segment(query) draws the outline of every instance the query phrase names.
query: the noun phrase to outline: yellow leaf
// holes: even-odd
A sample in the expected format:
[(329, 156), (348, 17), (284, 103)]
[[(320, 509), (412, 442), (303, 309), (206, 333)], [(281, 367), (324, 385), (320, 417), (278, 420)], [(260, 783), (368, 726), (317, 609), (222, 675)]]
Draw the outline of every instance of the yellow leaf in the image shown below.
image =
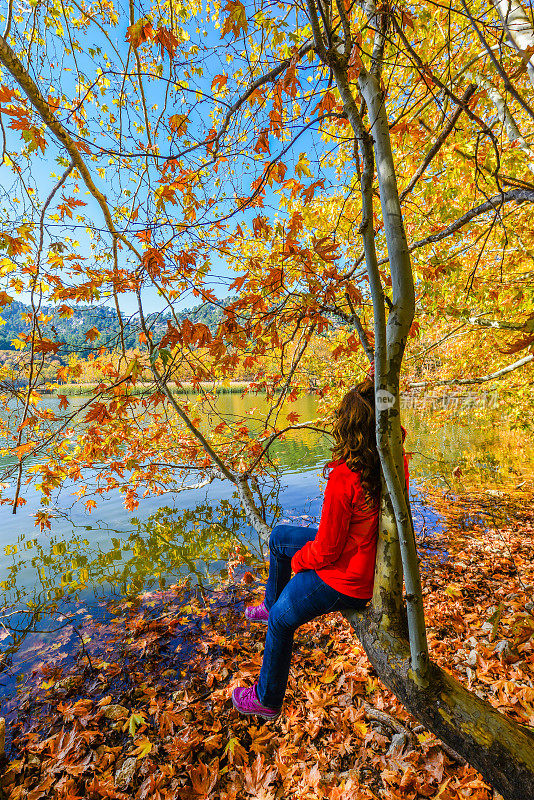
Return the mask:
[(132, 752), (138, 759), (143, 758), (150, 754), (152, 750), (153, 746), (147, 737), (142, 737), (134, 742), (137, 746)]
[(300, 153), (298, 162), (295, 166), (295, 172), (301, 179), (303, 174), (308, 177), (312, 177), (312, 173), (309, 167), (310, 163), (305, 153)]

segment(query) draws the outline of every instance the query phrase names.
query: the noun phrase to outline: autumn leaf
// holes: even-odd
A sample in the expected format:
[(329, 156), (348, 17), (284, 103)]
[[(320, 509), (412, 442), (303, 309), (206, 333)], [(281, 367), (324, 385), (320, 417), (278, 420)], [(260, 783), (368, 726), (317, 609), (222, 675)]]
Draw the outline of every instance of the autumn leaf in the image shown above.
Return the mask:
[(219, 759), (215, 759), (209, 766), (200, 760), (197, 766), (188, 766), (187, 769), (191, 779), (193, 789), (198, 795), (206, 797), (213, 789), (217, 780), (219, 771)]
[(40, 510), (35, 513), (35, 526), (39, 528), (41, 533), (46, 529), (51, 529), (51, 520), (52, 518), (50, 513), (45, 511)]
[(132, 713), (131, 715), (123, 727), (123, 730), (128, 730), (129, 734), (133, 737), (138, 727), (144, 725), (146, 721), (144, 716), (142, 714)]
[(91, 342), (95, 340), (101, 336), (100, 331), (95, 327), (91, 327), (85, 334), (85, 340)]
[(169, 117), (169, 123), (172, 131), (176, 133), (180, 136), (184, 136), (187, 132), (187, 128), (189, 124), (189, 120), (187, 115), (181, 114), (175, 114)]
[(303, 175), (307, 177), (312, 177), (312, 173), (309, 167), (310, 163), (305, 153), (300, 153), (298, 161), (295, 166), (295, 171), (300, 180)]
[[(147, 737), (143, 736), (135, 741), (136, 748), (131, 753), (138, 759), (143, 758), (152, 753), (153, 745)], [(140, 716), (138, 715), (131, 715), (134, 716)]]
[(228, 78), (227, 74), (219, 74), (214, 77), (211, 84), (211, 90), (213, 91), (215, 90), (220, 91), (226, 86)]
[(313, 198), (317, 189), (320, 188), (324, 189), (324, 178), (316, 181), (307, 187), (302, 190), (301, 194), (303, 199), (306, 206)]
[(170, 30), (163, 26), (161, 26), (156, 30), (153, 41), (160, 45), (162, 57), (165, 50), (167, 52), (171, 61), (174, 57), (178, 44), (178, 40)]
[(155, 33), (153, 28), (151, 19), (147, 17), (146, 18), (142, 18), (127, 28), (126, 39), (135, 50), (141, 45), (153, 38)]
[(80, 200), (73, 197), (65, 197), (64, 194), (62, 198), (63, 202), (58, 205), (58, 210), (60, 210), (60, 218), (62, 219), (66, 216), (71, 219), (73, 218), (72, 209), (77, 207), (81, 207), (86, 205), (86, 203)]
[(258, 139), (254, 148), (254, 152), (261, 154), (262, 153), (270, 154), (270, 150), (268, 136), (268, 129), (264, 129), (261, 133)]
[(245, 6), (238, 0), (228, 0), (224, 9), (225, 19), (221, 32), (221, 38), (231, 33), (237, 40), (242, 30), (245, 34), (248, 30), (248, 24)]

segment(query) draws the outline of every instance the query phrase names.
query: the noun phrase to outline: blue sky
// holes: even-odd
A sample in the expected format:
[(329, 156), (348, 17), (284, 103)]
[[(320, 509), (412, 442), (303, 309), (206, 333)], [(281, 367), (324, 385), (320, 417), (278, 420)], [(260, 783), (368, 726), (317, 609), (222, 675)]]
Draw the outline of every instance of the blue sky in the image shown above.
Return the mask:
[[(194, 19), (184, 26), (190, 39), (208, 59), (204, 76), (191, 76), (188, 90), (182, 95), (188, 100), (193, 91), (204, 93), (212, 98), (211, 82), (215, 74), (230, 74), (234, 65), (227, 62), (227, 57), (233, 51), (238, 58), (243, 46), (242, 41), (232, 42), (232, 35), (221, 41), (217, 30), (202, 20)], [(125, 15), (114, 30), (110, 42), (105, 42), (103, 36), (91, 28), (91, 48), (76, 55), (77, 68), (91, 80), (98, 79), (98, 70), (106, 67), (105, 52), (112, 58), (126, 60), (128, 53), (126, 31), (129, 21)], [(31, 159), (29, 181), (42, 202), (56, 181), (50, 174), (60, 175), (63, 168), (56, 161), (61, 151), (52, 136), (47, 134), (48, 147), (43, 158), (39, 150)], [(300, 136), (293, 149), (284, 156), (284, 162), (288, 168), (287, 177), (293, 176), (292, 168), (303, 150), (313, 163), (325, 146), (311, 130)], [(76, 95), (74, 74), (50, 67), (48, 74), (35, 76), (43, 93), (54, 96), (56, 87), (61, 79), (63, 92), (73, 99)], [(223, 298), (236, 275), (216, 253), (212, 252), (211, 272), (206, 282), (219, 298)], [(212, 123), (208, 115), (211, 100), (207, 103), (203, 101), (189, 113), (191, 140), (203, 141)], [(88, 162), (97, 186), (108, 196), (118, 198), (117, 186), (121, 187), (121, 175), (116, 169), (102, 177), (96, 173), (105, 160), (101, 154), (95, 163)], [(50, 237), (45, 246), (53, 239), (61, 240), (66, 232), (79, 241), (81, 252), (90, 253), (90, 241), (83, 225), (65, 227), (59, 223), (48, 226)], [(99, 118), (93, 117), (89, 122), (87, 140), (96, 154), (95, 144), (108, 148), (116, 144), (111, 132), (98, 129)], [(256, 136), (251, 130), (249, 138), (251, 148), (240, 156), (242, 174), (233, 178), (237, 186), (245, 175), (243, 186), (246, 192), (250, 186), (249, 174), (253, 174), (256, 163), (251, 157)], [(272, 220), (278, 209), (279, 199), (273, 188), (266, 193), (264, 208), (243, 213), (238, 221), (250, 224), (251, 220), (259, 211)], [(102, 211), (82, 185), (77, 197), (88, 204), (82, 211), (98, 227), (104, 227)], [(166, 303), (152, 286), (143, 290), (143, 298), (147, 312), (161, 310)], [(147, 84), (148, 104), (162, 105), (166, 83), (161, 81)], [(336, 192), (338, 185), (332, 169), (323, 168), (321, 175), (312, 162), (313, 178), (301, 180), (309, 184), (318, 177), (326, 178), (326, 188), (330, 184)], [(158, 146), (162, 155), (176, 150), (183, 141), (175, 137), (172, 143), (166, 142), (166, 130), (161, 134)], [(122, 294), (120, 300), (122, 310), (128, 315), (137, 311), (137, 301), (134, 294)], [(195, 305), (199, 300), (187, 291), (176, 303), (181, 309)], [(302, 89), (311, 87), (306, 82), (308, 76), (312, 75), (314, 86), (318, 76), (306, 64), (301, 79)], [(270, 135), (271, 159), (287, 145)], [(218, 213), (224, 215), (230, 207), (230, 199), (222, 195), (216, 206)], [(183, 72), (176, 63), (180, 58), (176, 55), (172, 76), (175, 81), (183, 78)], [(165, 73), (171, 68), (168, 55), (165, 51), (159, 59)], [(113, 86), (98, 99), (111, 105), (113, 97)], [(142, 122), (142, 114), (129, 107), (132, 123)], [(20, 147), (20, 137), (17, 131), (8, 131), (14, 146)], [(179, 113), (179, 91), (174, 95), (171, 111)], [(141, 56), (157, 47), (153, 44), (141, 46), (138, 51)], [(59, 66), (73, 68), (75, 59), (67, 57)], [(7, 185), (7, 167), (1, 167), (0, 182)], [(228, 103), (234, 99), (231, 93), (215, 102)], [(69, 115), (59, 113), (75, 133)], [(53, 36), (49, 34), (51, 53), (57, 46)], [(4, 208), (4, 223), (9, 222), (10, 212)], [(64, 194), (72, 195), (70, 178)], [(213, 176), (206, 185), (215, 189)], [(199, 150), (191, 156), (193, 167)], [(19, 297), (25, 302), (29, 297), (23, 292)], [(135, 146), (135, 132), (128, 146)], [(169, 205), (167, 211), (174, 213), (176, 207)], [(138, 8), (136, 18), (144, 13)], [(154, 28), (161, 23), (153, 19)], [(132, 99), (135, 88), (132, 82)]]

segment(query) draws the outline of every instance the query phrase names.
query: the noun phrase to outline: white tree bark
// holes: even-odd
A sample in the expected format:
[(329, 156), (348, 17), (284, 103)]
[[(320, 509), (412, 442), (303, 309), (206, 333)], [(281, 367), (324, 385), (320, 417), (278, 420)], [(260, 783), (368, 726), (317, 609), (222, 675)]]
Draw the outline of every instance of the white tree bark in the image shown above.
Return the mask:
[(531, 82), (534, 88), (534, 30), (531, 21), (518, 0), (493, 0), (493, 4), (498, 12), (509, 40), (520, 55), (525, 58), (528, 74)]
[(525, 154), (529, 160), (528, 167), (534, 175), (534, 152), (521, 133), (515, 120), (507, 104), (505, 99), (502, 95), (490, 80), (478, 74), (468, 74), (469, 79), (483, 88), (494, 105), (500, 120), (506, 132), (508, 138), (511, 143), (517, 142), (518, 146)]

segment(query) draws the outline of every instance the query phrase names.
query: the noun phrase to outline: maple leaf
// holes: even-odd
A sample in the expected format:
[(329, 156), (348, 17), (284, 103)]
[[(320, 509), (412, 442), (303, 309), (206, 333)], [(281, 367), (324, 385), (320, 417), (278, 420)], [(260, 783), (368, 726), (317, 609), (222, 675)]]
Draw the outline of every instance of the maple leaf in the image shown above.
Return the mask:
[(298, 161), (295, 166), (295, 171), (299, 178), (300, 179), (304, 175), (308, 177), (312, 177), (312, 173), (309, 167), (310, 163), (305, 153), (301, 152)]
[(141, 726), (146, 724), (145, 718), (142, 714), (132, 713), (131, 715), (123, 727), (123, 730), (128, 730), (129, 734), (133, 737), (135, 735), (137, 728)]
[(401, 11), (401, 23), (403, 27), (410, 27), (415, 30), (414, 22), (414, 18), (409, 12), (405, 11)]
[(339, 102), (332, 91), (328, 90), (314, 108), (313, 107), (312, 113), (315, 113), (316, 111), (330, 113)]
[(91, 342), (95, 340), (101, 336), (100, 331), (95, 327), (91, 327), (85, 334), (85, 340)]
[(320, 188), (324, 189), (324, 178), (316, 181), (307, 187), (302, 190), (301, 194), (304, 199), (304, 205), (306, 205), (313, 199), (316, 189)]
[(161, 272), (164, 266), (164, 258), (161, 252), (155, 248), (149, 248), (143, 255), (143, 263), (147, 270), (148, 274), (152, 277), (158, 276)]
[(235, 40), (239, 37), (241, 31), (248, 32), (248, 23), (245, 6), (238, 0), (228, 0), (224, 9), (226, 16), (221, 32), (221, 38), (232, 32)]
[(169, 117), (169, 123), (172, 131), (177, 133), (180, 137), (187, 133), (187, 128), (189, 124), (189, 120), (187, 115), (181, 114), (175, 114)]
[(12, 101), (16, 96), (15, 92), (7, 86), (1, 85), (0, 88), (0, 103), (7, 103)]
[(151, 229), (147, 229), (136, 232), (135, 236), (145, 243), (149, 243), (151, 241), (152, 233)]
[(339, 247), (339, 243), (334, 242), (328, 237), (323, 237), (318, 240), (314, 240), (313, 245), (314, 251), (324, 262), (331, 262), (337, 259), (339, 256), (336, 252)]
[(258, 215), (253, 221), (253, 226), (254, 234), (255, 238), (267, 237), (270, 235), (272, 228), (268, 225), (266, 217), (262, 215)]
[(57, 206), (61, 213), (59, 218), (63, 219), (65, 215), (69, 218), (73, 218), (72, 209), (74, 208), (84, 206), (87, 204), (80, 200), (73, 197), (65, 197), (63, 194), (62, 198), (63, 202)]
[(221, 89), (225, 87), (227, 83), (228, 77), (227, 75), (223, 73), (215, 76), (212, 81), (211, 86), (211, 90), (214, 91), (217, 87), (217, 91), (221, 91)]
[(135, 50), (141, 45), (153, 38), (155, 33), (153, 28), (151, 19), (147, 17), (138, 20), (127, 28), (126, 39)]
[(40, 148), (44, 154), (46, 147), (46, 141), (41, 132), (37, 127), (33, 126), (22, 131), (22, 138), (29, 144), (28, 151), (32, 152)]
[(40, 339), (35, 342), (34, 347), (35, 352), (46, 353), (51, 353), (56, 354), (60, 350), (64, 343), (65, 342), (55, 342), (49, 339)]
[(193, 790), (199, 795), (207, 797), (214, 787), (218, 777), (219, 771), (219, 763), (218, 759), (214, 759), (214, 761), (209, 765), (204, 764), (200, 759), (197, 767), (188, 765), (187, 770), (191, 779)]
[(254, 148), (254, 152), (259, 153), (265, 153), (270, 154), (270, 150), (268, 136), (268, 129), (262, 130)]
[(46, 529), (51, 529), (51, 513), (44, 511), (37, 511), (34, 516), (35, 518), (35, 526), (39, 528), (42, 533)]
[(163, 26), (160, 26), (156, 31), (154, 37), (155, 42), (160, 45), (161, 51), (162, 57), (165, 50), (166, 50), (171, 61), (173, 59), (178, 45), (178, 40), (171, 31)]
[(290, 412), (287, 416), (287, 420), (292, 424), (297, 422), (300, 417), (299, 413), (294, 412)]
[[(132, 751), (132, 755), (135, 755), (137, 759), (143, 758), (152, 753), (153, 745), (147, 737), (143, 736), (135, 741), (136, 748)], [(132, 717), (140, 717), (144, 722), (144, 718), (140, 715), (132, 715)]]

